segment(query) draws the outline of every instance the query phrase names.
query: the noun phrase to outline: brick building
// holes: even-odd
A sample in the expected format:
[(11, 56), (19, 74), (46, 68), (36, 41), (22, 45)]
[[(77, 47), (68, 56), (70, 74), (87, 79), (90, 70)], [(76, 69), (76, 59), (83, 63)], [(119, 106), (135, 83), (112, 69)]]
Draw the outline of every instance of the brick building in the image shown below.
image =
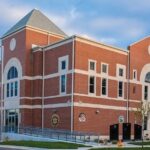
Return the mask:
[[(106, 137), (107, 137), (114, 132), (125, 139), (129, 139), (131, 136), (126, 134), (130, 132), (134, 135), (135, 124), (140, 125), (141, 123), (141, 119), (135, 117), (134, 113), (132, 110), (138, 107), (141, 101), (148, 101), (150, 98), (149, 90), (150, 86), (150, 38), (148, 37), (137, 42), (129, 46), (128, 50), (123, 49), (107, 45), (78, 36), (75, 35), (70, 37), (68, 36), (52, 22), (38, 10), (33, 10), (23, 18), (7, 32), (2, 37), (2, 44), (4, 51), (4, 58), (2, 62), (3, 86), (2, 94), (3, 114), (4, 117), (3, 122), (3, 126), (9, 126), (9, 130), (13, 131), (14, 127), (27, 126), (46, 128), (64, 129), (66, 130), (88, 132), (94, 132)], [(145, 116), (145, 130), (150, 130), (149, 116)]]

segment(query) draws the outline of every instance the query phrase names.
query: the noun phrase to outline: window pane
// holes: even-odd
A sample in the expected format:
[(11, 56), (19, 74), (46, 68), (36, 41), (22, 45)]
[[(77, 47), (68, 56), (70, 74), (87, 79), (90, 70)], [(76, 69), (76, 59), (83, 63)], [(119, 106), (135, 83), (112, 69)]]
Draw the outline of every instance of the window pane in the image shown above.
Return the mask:
[(148, 86), (145, 86), (144, 89), (144, 99), (147, 100), (148, 100)]
[(103, 73), (107, 73), (107, 65), (103, 64), (102, 67), (102, 71)]
[(66, 91), (66, 77), (67, 76), (63, 75), (61, 77), (61, 91), (62, 93)]
[(95, 93), (95, 88), (94, 90), (95, 82), (95, 77), (91, 76), (90, 78), (89, 89), (90, 94), (91, 93)]
[(90, 62), (90, 70), (95, 70), (95, 62)]
[(13, 83), (11, 83), (11, 98), (13, 95)]
[(107, 94), (106, 91), (106, 85), (107, 87), (106, 83), (106, 79), (102, 79), (102, 95), (106, 95)]
[(7, 97), (9, 97), (9, 92), (10, 90), (9, 83), (7, 83)]
[(19, 95), (18, 94), (18, 82), (16, 80), (15, 85), (15, 96)]
[(119, 68), (119, 76), (123, 76), (123, 69), (121, 68)]
[(119, 97), (122, 97), (123, 95), (123, 82), (119, 82)]
[(62, 70), (66, 69), (66, 61), (62, 61), (61, 64), (61, 68)]
[(19, 77), (18, 76), (18, 73), (16, 68), (14, 66), (10, 68), (7, 75), (7, 79), (9, 80), (15, 78)]

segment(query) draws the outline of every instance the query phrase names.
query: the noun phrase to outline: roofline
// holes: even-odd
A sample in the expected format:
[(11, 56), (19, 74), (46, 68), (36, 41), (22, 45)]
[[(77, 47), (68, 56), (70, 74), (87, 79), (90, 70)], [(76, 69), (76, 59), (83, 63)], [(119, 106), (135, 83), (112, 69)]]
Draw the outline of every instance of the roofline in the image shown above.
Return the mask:
[(111, 48), (116, 49), (114, 50), (118, 50), (122, 52), (128, 53), (129, 52), (128, 49), (125, 49), (117, 47), (107, 44), (100, 42), (95, 41), (81, 36), (77, 35), (74, 36), (77, 37), (77, 38), (85, 40), (96, 44), (105, 46)]
[(108, 45), (98, 42), (88, 39), (85, 38), (77, 35), (72, 35), (74, 36), (71, 36), (62, 40), (56, 42), (48, 45), (46, 46), (42, 46), (44, 47), (38, 46), (40, 47), (36, 48), (34, 52), (39, 51), (43, 50), (42, 49), (46, 50), (51, 49), (55, 47), (57, 47), (63, 44), (65, 44), (72, 41), (70, 40), (73, 39), (71, 40), (75, 39), (73, 40), (79, 40), (77, 39), (81, 40), (79, 39), (84, 40), (88, 42), (91, 42), (95, 44), (98, 44), (99, 46), (103, 46), (107, 48), (107, 50), (110, 50), (115, 52), (120, 53), (127, 55), (128, 55), (129, 51), (130, 50), (127, 50), (115, 47)]
[(150, 36), (145, 36), (147, 37), (144, 37), (137, 41), (132, 43), (133, 44), (128, 45), (131, 46), (132, 46), (148, 38), (150, 38)]
[(67, 37), (67, 35), (63, 35), (52, 32), (46, 31), (48, 30), (43, 30), (39, 28), (38, 28), (31, 26), (27, 25), (25, 26), (24, 26), (20, 28), (19, 28), (15, 31), (10, 33), (7, 35), (2, 36), (0, 39), (3, 39), (8, 37), (12, 35), (13, 34), (18, 33), (16, 32), (21, 32), (19, 31), (25, 28), (30, 28), (41, 31), (42, 32), (43, 32), (56, 35), (62, 37)]

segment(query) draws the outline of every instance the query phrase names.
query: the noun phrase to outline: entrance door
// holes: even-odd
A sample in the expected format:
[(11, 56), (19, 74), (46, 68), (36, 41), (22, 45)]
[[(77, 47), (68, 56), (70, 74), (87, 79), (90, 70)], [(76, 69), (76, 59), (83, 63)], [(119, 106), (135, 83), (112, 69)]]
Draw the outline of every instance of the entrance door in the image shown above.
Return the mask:
[(141, 140), (142, 136), (142, 126), (137, 124), (134, 124), (134, 139), (137, 140)]
[(131, 123), (123, 123), (123, 140), (130, 140), (131, 138)]
[(117, 124), (113, 124), (115, 125), (110, 125), (110, 140), (118, 140), (119, 136), (119, 125)]
[(6, 113), (6, 131), (9, 132), (17, 132), (18, 130), (18, 112), (17, 112), (14, 110), (7, 110)]

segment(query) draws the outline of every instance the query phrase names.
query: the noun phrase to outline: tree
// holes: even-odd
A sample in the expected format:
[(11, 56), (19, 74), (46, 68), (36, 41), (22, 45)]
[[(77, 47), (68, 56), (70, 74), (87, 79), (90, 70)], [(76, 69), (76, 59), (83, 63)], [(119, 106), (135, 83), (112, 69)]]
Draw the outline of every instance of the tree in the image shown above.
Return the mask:
[(142, 101), (139, 106), (140, 107), (138, 107), (134, 110), (134, 114), (137, 119), (139, 117), (141, 119), (142, 125), (142, 148), (143, 150), (143, 146), (144, 134), (144, 117), (149, 115), (150, 111), (150, 102), (148, 101), (143, 101), (145, 102)]

